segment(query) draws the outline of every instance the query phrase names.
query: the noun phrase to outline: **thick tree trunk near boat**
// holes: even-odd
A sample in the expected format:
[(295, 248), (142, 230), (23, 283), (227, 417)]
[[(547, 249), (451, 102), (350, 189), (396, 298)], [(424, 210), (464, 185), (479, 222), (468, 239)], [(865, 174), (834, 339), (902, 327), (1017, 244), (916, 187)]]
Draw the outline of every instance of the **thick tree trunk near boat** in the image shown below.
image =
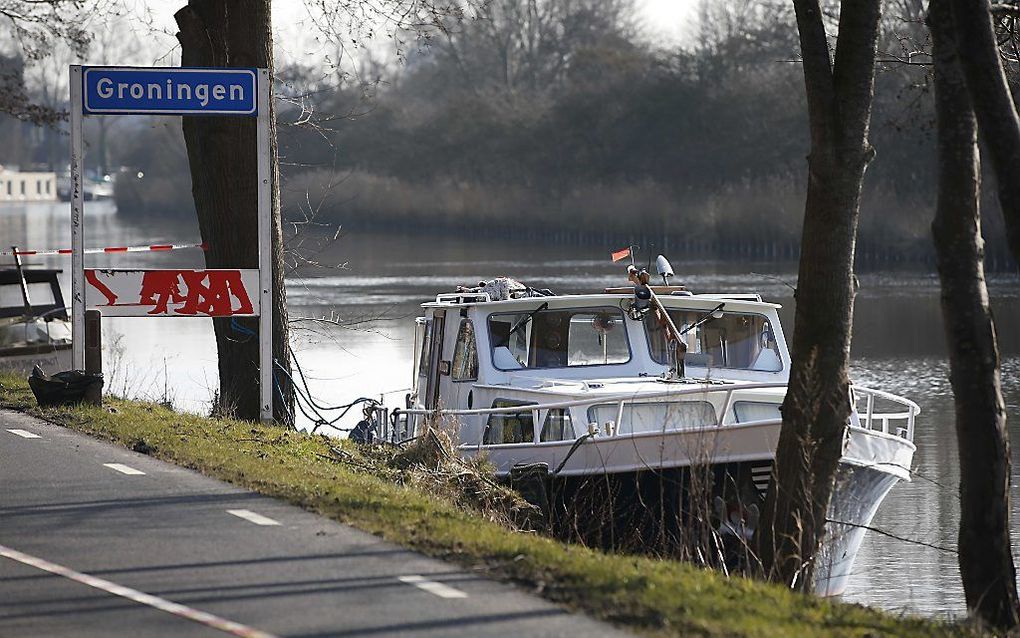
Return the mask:
[(991, 6), (988, 0), (952, 0), (952, 12), (957, 40), (966, 43), (967, 54), (959, 58), (978, 124), (980, 136), (995, 174), (1000, 205), (1004, 218), (1008, 244), (1015, 262), (1020, 265), (1020, 119), (1001, 64), (998, 44), (993, 27)]
[[(192, 189), (203, 241), (207, 243), (206, 264), (209, 268), (258, 268), (256, 119), (248, 117), (184, 117), (183, 127), (192, 181)], [(192, 0), (175, 14), (182, 51), (182, 66), (263, 67), (273, 70), (270, 1), (244, 2), (237, 0)], [(257, 318), (222, 318), (213, 320), (218, 352), (220, 408), (241, 418), (256, 421), (259, 417), (259, 359)], [(279, 198), (277, 148), (274, 113), (271, 106), (272, 206), (272, 250), (274, 294), (272, 311), (274, 315), (273, 358), (290, 371), (286, 295), (283, 279), (283, 248)], [(284, 376), (277, 375), (285, 400), (280, 402), (280, 392), (274, 392), (275, 417), (282, 422), (289, 422), (293, 407), (293, 389)]]
[(791, 347), (792, 361), (788, 391), (782, 408), (783, 424), (776, 452), (775, 479), (771, 482), (758, 535), (758, 548), (766, 578), (806, 591), (813, 588), (814, 561), (825, 532), (826, 516), (845, 437), (850, 409), (848, 375), (853, 306), (856, 283), (853, 268), (861, 191), (865, 169), (874, 153), (868, 139), (874, 79), (874, 64), (879, 16), (879, 0), (842, 1), (836, 49), (832, 60), (819, 3), (815, 0), (795, 0), (809, 114), (811, 149), (808, 161), (809, 175), (796, 299), (795, 328)]
[(983, 243), (980, 230), (980, 177), (977, 124), (958, 51), (951, 0), (931, 0), (928, 21), (934, 44), (938, 169), (938, 198), (932, 229), (942, 291), (941, 305), (950, 360), (950, 379), (953, 390), (961, 477), (961, 518), (958, 543), (961, 574), (968, 608), (984, 621), (1000, 629), (1010, 629), (1020, 624), (1020, 612), (1009, 530), (1010, 455), (995, 329), (989, 305), (983, 270)]

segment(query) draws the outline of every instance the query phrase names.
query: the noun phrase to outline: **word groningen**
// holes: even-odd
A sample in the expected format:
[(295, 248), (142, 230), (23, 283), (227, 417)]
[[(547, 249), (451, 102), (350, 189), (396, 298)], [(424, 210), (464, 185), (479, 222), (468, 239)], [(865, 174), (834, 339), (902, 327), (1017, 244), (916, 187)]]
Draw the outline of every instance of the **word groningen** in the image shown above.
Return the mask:
[(104, 316), (198, 316), (207, 317), (252, 316), (258, 315), (258, 270), (90, 270), (85, 271), (87, 286), (86, 300), (88, 307), (99, 309)]
[[(188, 101), (195, 99), (203, 107), (209, 105), (210, 91), (215, 100), (220, 101), (226, 100), (229, 89), (229, 100), (234, 101), (244, 100), (244, 87), (239, 84), (232, 84), (228, 87), (221, 84), (212, 85), (202, 84), (193, 85), (185, 84), (175, 84), (168, 78), (165, 85), (167, 100)], [(113, 98), (116, 92), (116, 98), (122, 100), (128, 97), (135, 99), (164, 100), (163, 85), (156, 83), (146, 83), (148, 84), (119, 82), (115, 84), (111, 78), (101, 78), (96, 85), (96, 92), (99, 97), (106, 99)]]
[(254, 69), (210, 68), (206, 69), (184, 68), (83, 67), (83, 113), (96, 115), (133, 113), (146, 113), (176, 115), (201, 114), (227, 114), (252, 116), (257, 114), (257, 100), (258, 78)]

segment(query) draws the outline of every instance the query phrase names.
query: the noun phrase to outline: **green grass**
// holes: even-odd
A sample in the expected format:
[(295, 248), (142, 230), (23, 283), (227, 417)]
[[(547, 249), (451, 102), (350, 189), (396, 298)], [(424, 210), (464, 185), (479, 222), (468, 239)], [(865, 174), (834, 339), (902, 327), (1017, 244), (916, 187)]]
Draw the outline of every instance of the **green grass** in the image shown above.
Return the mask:
[(0, 407), (24, 411), (52, 422), (286, 501), (432, 556), (442, 558), (519, 585), (545, 598), (650, 636), (972, 636), (966, 627), (889, 614), (861, 606), (823, 600), (742, 578), (729, 578), (679, 562), (605, 553), (509, 529), (413, 485), (400, 485), (371, 458), (345, 442), (339, 459), (329, 448), (338, 446), (334, 439), (245, 422), (180, 414), (154, 404), (109, 399), (106, 408), (38, 409), (25, 381), (0, 374)]

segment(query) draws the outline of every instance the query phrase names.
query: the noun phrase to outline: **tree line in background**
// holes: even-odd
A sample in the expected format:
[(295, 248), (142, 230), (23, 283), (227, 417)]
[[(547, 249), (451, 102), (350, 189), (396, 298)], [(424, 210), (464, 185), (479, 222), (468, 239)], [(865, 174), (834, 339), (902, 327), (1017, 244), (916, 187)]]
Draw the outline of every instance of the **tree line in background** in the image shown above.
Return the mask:
[[(283, 216), (357, 228), (475, 234), (596, 244), (667, 236), (669, 244), (690, 252), (786, 258), (797, 255), (806, 180), (802, 168), (808, 143), (807, 119), (793, 6), (774, 0), (701, 5), (695, 38), (684, 47), (661, 48), (646, 42), (632, 22), (632, 0), (548, 0), (539, 3), (493, 0), (472, 20), (453, 22), (433, 35), (427, 48), (410, 52), (400, 65), (366, 60), (354, 74), (291, 65), (277, 69)], [(906, 0), (888, 5), (880, 28), (871, 139), (877, 152), (863, 196), (858, 255), (865, 261), (931, 260), (928, 224), (935, 194), (934, 113), (928, 37), (922, 3)], [(121, 211), (193, 213), (187, 186), (187, 159), (176, 121), (156, 120), (102, 146), (111, 163), (132, 169), (117, 185)], [(990, 267), (1012, 268), (997, 215), (984, 225)]]

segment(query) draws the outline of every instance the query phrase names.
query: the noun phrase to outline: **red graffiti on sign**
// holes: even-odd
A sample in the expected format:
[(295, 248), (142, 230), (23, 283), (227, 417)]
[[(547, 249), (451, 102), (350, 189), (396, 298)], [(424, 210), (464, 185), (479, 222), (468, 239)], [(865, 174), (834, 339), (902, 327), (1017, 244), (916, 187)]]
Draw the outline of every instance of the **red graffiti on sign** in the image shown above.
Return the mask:
[[(144, 272), (140, 294), (140, 304), (154, 306), (147, 314), (167, 314), (171, 304), (175, 305), (174, 313), (180, 315), (195, 315), (222, 316), (252, 314), (253, 307), (238, 271), (220, 270), (212, 271), (174, 270), (158, 270)], [(234, 309), (235, 299), (238, 307)]]
[(108, 270), (86, 270), (85, 276), (89, 286), (90, 304), (113, 316), (165, 315), (174, 316), (224, 316), (256, 314), (247, 287), (258, 287), (256, 270)]
[(97, 290), (102, 293), (107, 300), (107, 305), (115, 305), (119, 295), (116, 294), (100, 280), (94, 270), (85, 270), (85, 279)]

